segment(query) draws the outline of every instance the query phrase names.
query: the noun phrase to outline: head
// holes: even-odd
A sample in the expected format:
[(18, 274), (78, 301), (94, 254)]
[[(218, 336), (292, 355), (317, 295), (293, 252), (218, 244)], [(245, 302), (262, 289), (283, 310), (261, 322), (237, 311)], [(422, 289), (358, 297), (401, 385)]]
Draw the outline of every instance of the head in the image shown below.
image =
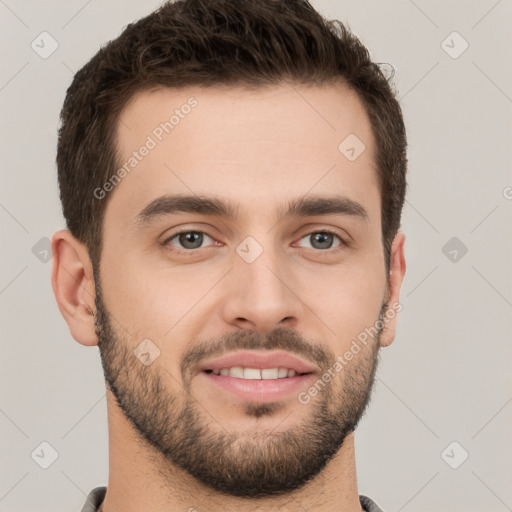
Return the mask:
[[(406, 137), (401, 111), (389, 83), (364, 46), (339, 22), (326, 22), (307, 2), (287, 0), (264, 1), (187, 0), (167, 3), (147, 17), (128, 26), (118, 38), (108, 43), (77, 73), (67, 93), (61, 116), (57, 161), (61, 199), (68, 230), (54, 235), (53, 287), (60, 307), (76, 340), (85, 345), (99, 345), (108, 391), (150, 450), (203, 483), (223, 493), (255, 497), (293, 490), (315, 477), (336, 454), (361, 417), (370, 397), (380, 347), (389, 345), (394, 338), (399, 292), (405, 269), (400, 218), (406, 190)], [(297, 390), (269, 401), (262, 395), (249, 398), (217, 390), (208, 364), (221, 355), (243, 350), (295, 354), (312, 370), (295, 385)]]

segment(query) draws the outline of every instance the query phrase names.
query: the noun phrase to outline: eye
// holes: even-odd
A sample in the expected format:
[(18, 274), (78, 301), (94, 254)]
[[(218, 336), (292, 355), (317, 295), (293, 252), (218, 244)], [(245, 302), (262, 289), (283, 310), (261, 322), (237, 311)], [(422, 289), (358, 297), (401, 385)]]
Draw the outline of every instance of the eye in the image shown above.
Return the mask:
[(208, 240), (213, 241), (213, 240), (210, 236), (203, 232), (189, 230), (191, 231), (184, 231), (176, 234), (166, 240), (163, 244), (169, 244), (182, 250), (189, 250), (201, 248), (203, 243)]
[[(309, 245), (310, 246), (306, 245), (306, 247), (323, 250), (340, 247), (346, 243), (336, 234), (330, 231), (325, 230), (311, 233), (300, 239), (302, 240), (306, 240)], [(340, 243), (333, 247), (334, 239), (338, 239), (339, 242)]]
[[(184, 231), (176, 233), (164, 241), (163, 244), (175, 247), (177, 251), (188, 252), (198, 249), (207, 247), (213, 243), (218, 244), (214, 239), (204, 232), (193, 230), (184, 230)], [(342, 240), (340, 236), (333, 232), (328, 230), (323, 230), (310, 233), (299, 240), (301, 241), (306, 240), (304, 247), (325, 251), (331, 249), (335, 250), (347, 244)], [(336, 245), (336, 238), (338, 242)]]

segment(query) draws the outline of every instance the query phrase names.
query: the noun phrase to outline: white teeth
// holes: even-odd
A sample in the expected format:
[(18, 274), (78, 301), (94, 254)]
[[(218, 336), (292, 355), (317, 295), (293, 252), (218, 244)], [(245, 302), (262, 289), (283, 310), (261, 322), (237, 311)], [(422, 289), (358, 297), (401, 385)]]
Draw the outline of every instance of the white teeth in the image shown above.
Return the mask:
[(278, 377), (278, 368), (275, 368), (271, 369), (262, 369), (261, 372), (261, 378), (264, 379), (277, 379)]
[(278, 378), (283, 378), (287, 377), (288, 372), (287, 368), (279, 368), (278, 374)]
[(217, 375), (229, 376), (237, 378), (241, 378), (251, 380), (257, 380), (278, 379), (290, 377), (294, 377), (298, 373), (294, 370), (281, 367), (262, 369), (252, 368), (233, 367), (229, 368), (225, 368), (213, 370), (211, 371)]
[(260, 369), (248, 368), (244, 368), (243, 378), (246, 379), (260, 379), (262, 378)]
[(233, 367), (229, 369), (229, 375), (232, 377), (240, 378), (244, 378), (244, 371), (243, 367)]

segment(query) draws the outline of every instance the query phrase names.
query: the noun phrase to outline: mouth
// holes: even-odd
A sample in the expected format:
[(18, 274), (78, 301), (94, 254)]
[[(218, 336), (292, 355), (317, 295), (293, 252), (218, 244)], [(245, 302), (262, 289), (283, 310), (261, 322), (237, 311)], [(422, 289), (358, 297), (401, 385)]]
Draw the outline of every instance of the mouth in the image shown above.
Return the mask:
[(284, 367), (266, 368), (252, 368), (237, 366), (232, 367), (227, 367), (219, 369), (209, 369), (203, 370), (205, 373), (210, 374), (226, 376), (247, 380), (265, 380), (289, 378), (297, 376), (308, 375), (313, 372), (296, 373), (298, 372), (293, 369)]
[(231, 354), (203, 364), (199, 369), (199, 376), (207, 382), (209, 387), (214, 386), (220, 389), (247, 401), (260, 402), (282, 399), (295, 392), (299, 392), (316, 374), (316, 369), (307, 363), (289, 353), (283, 352), (264, 353), (252, 351), (245, 351)]

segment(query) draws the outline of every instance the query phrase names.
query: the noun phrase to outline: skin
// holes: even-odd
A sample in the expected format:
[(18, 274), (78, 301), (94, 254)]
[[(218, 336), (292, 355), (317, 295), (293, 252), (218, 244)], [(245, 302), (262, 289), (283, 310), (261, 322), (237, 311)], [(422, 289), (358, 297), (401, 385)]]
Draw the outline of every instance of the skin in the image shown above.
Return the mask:
[[(137, 390), (148, 382), (149, 395), (132, 410), (155, 414), (149, 428), (163, 444), (165, 429), (158, 432), (191, 395), (196, 402), (188, 403), (200, 425), (213, 435), (228, 432), (236, 435), (240, 446), (264, 447), (265, 439), (257, 433), (285, 434), (323, 418), (318, 411), (322, 403), (333, 413), (349, 407), (350, 399), (364, 409), (379, 348), (390, 345), (395, 337), (397, 315), (387, 321), (379, 334), (330, 382), (331, 393), (323, 390), (305, 406), (293, 394), (259, 416), (247, 404), (211, 387), (192, 373), (192, 366), (181, 367), (185, 355), (200, 343), (225, 342), (227, 335), (247, 336), (260, 348), (271, 332), (283, 333), (276, 346), (298, 334), (308, 347), (316, 347), (327, 359), (308, 359), (304, 351), (300, 357), (321, 367), (337, 354), (345, 354), (358, 334), (376, 323), (384, 303), (397, 304), (405, 271), (404, 232), (398, 231), (391, 249), (391, 274), (386, 275), (381, 235), (380, 198), (374, 162), (375, 143), (364, 107), (355, 93), (342, 86), (311, 87), (282, 85), (251, 91), (243, 89), (159, 89), (137, 93), (123, 109), (117, 135), (121, 166), (163, 120), (193, 96), (199, 103), (109, 194), (103, 229), (104, 246), (100, 264), (102, 302), (95, 301), (97, 289), (87, 248), (64, 229), (54, 234), (52, 284), (57, 302), (75, 340), (86, 346), (100, 345), (105, 372), (112, 376), (120, 368), (117, 384), (126, 392), (127, 407), (136, 405)], [(353, 433), (348, 433), (336, 454), (318, 474), (292, 492), (269, 494), (257, 499), (219, 493), (182, 469), (146, 440), (107, 386), (109, 437), (109, 483), (101, 512), (149, 510), (204, 510), (247, 511), (286, 510), (359, 511)], [(235, 220), (185, 212), (162, 216), (144, 229), (134, 223), (138, 213), (151, 201), (165, 193), (215, 196), (239, 204)], [(277, 212), (291, 200), (308, 194), (322, 196), (343, 195), (365, 206), (369, 219), (333, 214), (300, 218), (281, 218)], [(178, 242), (160, 244), (181, 228), (208, 233), (201, 248), (177, 253)], [(128, 355), (146, 338), (161, 350), (158, 358), (148, 367)], [(353, 163), (338, 151), (338, 146), (349, 134), (356, 134), (367, 148)], [(235, 249), (249, 235), (264, 249), (259, 257), (248, 264)], [(308, 235), (334, 229), (333, 249), (312, 248)], [(112, 330), (108, 333), (123, 350), (115, 352), (103, 329), (94, 325), (99, 305), (104, 307)], [(160, 382), (163, 400), (150, 394), (154, 383)], [(341, 239), (349, 244), (336, 251)]]

